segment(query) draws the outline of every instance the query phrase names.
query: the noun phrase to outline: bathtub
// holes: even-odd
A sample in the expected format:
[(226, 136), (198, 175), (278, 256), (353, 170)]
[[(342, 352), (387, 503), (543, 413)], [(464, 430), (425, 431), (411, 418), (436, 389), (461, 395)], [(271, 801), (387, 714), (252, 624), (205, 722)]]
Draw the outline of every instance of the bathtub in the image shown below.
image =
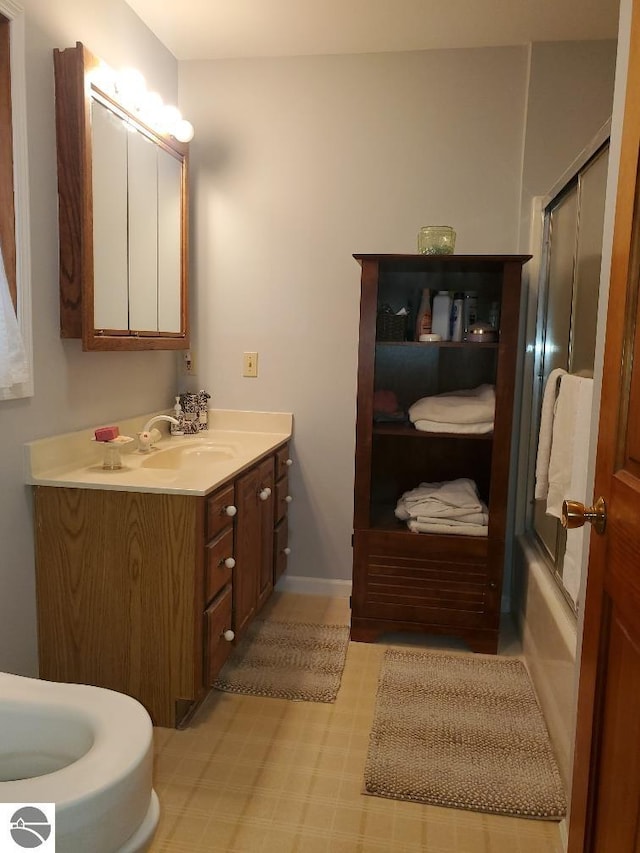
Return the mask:
[(572, 750), (575, 731), (577, 680), (578, 676), (577, 647), (577, 622), (536, 548), (523, 536), (519, 536), (514, 554), (519, 590), (519, 606), (517, 614), (522, 641), (523, 653), (543, 711), (560, 771), (566, 790), (570, 790), (572, 766)]

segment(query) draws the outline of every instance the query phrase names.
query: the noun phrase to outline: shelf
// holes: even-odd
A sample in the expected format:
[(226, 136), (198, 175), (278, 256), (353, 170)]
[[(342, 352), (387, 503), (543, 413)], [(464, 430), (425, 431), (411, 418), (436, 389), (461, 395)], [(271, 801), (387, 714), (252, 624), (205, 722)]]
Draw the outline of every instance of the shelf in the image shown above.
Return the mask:
[(489, 537), (483, 537), (455, 534), (433, 533), (415, 533), (409, 529), (405, 521), (399, 520), (395, 515), (393, 506), (381, 504), (373, 504), (370, 509), (370, 520), (369, 531), (390, 532), (410, 537), (425, 537), (434, 541), (443, 540), (442, 544), (454, 542), (466, 543), (473, 542), (487, 542)]
[(373, 423), (373, 435), (389, 435), (403, 437), (411, 437), (425, 439), (441, 438), (463, 440), (493, 441), (493, 433), (475, 434), (441, 432), (433, 432), (421, 431), (410, 425), (393, 423)]
[(482, 343), (467, 341), (458, 342), (450, 341), (420, 342), (422, 341), (380, 341), (376, 340), (376, 346), (393, 347), (403, 347), (433, 349), (444, 348), (461, 348), (484, 349), (496, 349), (500, 346), (498, 342)]

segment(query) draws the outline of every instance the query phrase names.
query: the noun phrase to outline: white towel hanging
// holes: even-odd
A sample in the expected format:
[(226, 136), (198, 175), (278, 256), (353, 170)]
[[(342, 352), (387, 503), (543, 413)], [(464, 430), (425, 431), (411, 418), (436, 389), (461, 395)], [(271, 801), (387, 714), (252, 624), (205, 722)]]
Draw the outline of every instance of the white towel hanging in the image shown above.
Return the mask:
[(543, 500), (547, 498), (549, 486), (549, 464), (550, 460), (553, 426), (557, 400), (558, 386), (560, 379), (568, 373), (564, 368), (556, 368), (550, 372), (545, 385), (542, 402), (536, 466), (535, 500)]

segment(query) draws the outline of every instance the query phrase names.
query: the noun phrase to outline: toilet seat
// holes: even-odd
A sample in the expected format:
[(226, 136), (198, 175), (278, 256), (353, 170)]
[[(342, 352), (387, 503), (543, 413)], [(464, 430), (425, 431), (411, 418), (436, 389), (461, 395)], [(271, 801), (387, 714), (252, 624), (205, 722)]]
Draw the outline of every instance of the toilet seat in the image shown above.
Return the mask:
[(114, 853), (121, 850), (145, 821), (153, 823), (152, 836), (158, 816), (157, 799), (152, 789), (153, 731), (150, 718), (143, 706), (131, 697), (102, 688), (84, 685), (55, 683), (0, 673), (0, 763), (12, 767), (17, 778), (21, 767), (28, 772), (49, 767), (59, 768), (40, 775), (0, 782), (0, 801), (20, 803), (56, 802), (56, 839), (60, 849), (73, 853)]

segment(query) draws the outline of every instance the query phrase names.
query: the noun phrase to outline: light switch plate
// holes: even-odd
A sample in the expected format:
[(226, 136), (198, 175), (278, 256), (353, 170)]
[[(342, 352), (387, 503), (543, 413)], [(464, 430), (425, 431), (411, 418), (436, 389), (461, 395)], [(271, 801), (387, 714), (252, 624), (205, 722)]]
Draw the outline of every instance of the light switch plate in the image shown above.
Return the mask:
[(194, 354), (192, 350), (185, 350), (182, 355), (182, 363), (183, 371), (184, 375), (192, 376), (196, 376), (196, 367)]
[(243, 355), (243, 376), (254, 378), (258, 376), (258, 352), (245, 352)]

